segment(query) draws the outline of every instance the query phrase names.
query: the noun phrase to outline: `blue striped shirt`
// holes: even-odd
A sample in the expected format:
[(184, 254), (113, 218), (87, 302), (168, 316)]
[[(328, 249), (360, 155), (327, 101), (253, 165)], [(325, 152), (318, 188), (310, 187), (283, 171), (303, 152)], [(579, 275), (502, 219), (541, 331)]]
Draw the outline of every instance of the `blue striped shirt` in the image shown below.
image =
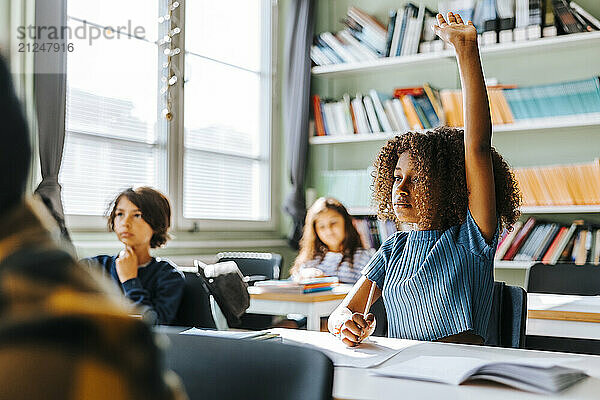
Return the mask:
[(324, 257), (311, 260), (301, 265), (299, 269), (308, 268), (317, 268), (324, 272), (322, 274), (329, 276), (337, 276), (341, 283), (347, 283), (354, 284), (362, 275), (362, 271), (364, 267), (369, 261), (375, 252), (375, 249), (366, 249), (360, 248), (355, 251), (352, 264), (345, 260), (342, 262), (343, 257), (342, 253), (332, 252), (327, 252)]
[(380, 288), (387, 313), (389, 337), (422, 340), (435, 340), (469, 330), (485, 339), (491, 310), (493, 282), (493, 260), (499, 233), (497, 229), (491, 244), (487, 244), (469, 210), (465, 222), (443, 231), (438, 230), (398, 232), (388, 238), (362, 272)]

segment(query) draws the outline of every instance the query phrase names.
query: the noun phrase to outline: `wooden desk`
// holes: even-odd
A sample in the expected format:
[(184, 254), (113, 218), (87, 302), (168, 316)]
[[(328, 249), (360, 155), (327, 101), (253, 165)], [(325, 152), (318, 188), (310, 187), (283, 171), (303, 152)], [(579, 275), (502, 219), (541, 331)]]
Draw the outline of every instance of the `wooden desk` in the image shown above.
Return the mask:
[(307, 330), (320, 330), (320, 318), (329, 316), (341, 302), (353, 285), (339, 285), (331, 291), (304, 294), (298, 293), (286, 293), (266, 292), (257, 287), (249, 287), (250, 297), (250, 305), (246, 313), (254, 313), (278, 315), (297, 314), (305, 315), (307, 318)]
[(578, 296), (546, 294), (530, 293), (528, 297), (528, 313), (526, 335), (561, 337), (593, 339), (600, 340), (600, 296)]
[[(413, 341), (397, 339), (381, 338), (381, 344), (393, 347), (399, 342), (406, 342), (407, 347), (387, 361), (375, 368), (361, 368), (335, 367), (333, 395), (335, 399), (425, 399), (464, 400), (471, 399), (494, 400), (538, 400), (551, 398), (555, 399), (598, 399), (600, 391), (600, 356), (580, 355), (557, 353), (552, 353), (530, 350), (505, 349), (489, 347)], [(423, 354), (433, 353), (438, 355), (467, 356), (490, 359), (496, 361), (514, 357), (537, 358), (541, 357), (564, 358), (579, 358), (571, 366), (585, 370), (591, 377), (552, 397), (523, 391), (490, 382), (480, 381), (457, 386), (421, 381), (381, 377), (369, 374), (373, 369), (382, 367), (394, 362), (410, 359)], [(276, 329), (286, 344), (286, 338), (293, 339), (298, 331), (283, 329)], [(310, 332), (311, 335), (330, 335), (325, 332)]]

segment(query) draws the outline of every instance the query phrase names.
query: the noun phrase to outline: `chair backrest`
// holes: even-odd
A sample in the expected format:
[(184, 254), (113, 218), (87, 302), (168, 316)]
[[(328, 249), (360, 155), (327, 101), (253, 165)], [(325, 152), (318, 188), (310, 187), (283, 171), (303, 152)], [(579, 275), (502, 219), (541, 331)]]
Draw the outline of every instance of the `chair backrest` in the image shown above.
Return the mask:
[(285, 344), (203, 336), (185, 335), (169, 333), (170, 345), (165, 352), (167, 366), (180, 376), (190, 399), (260, 399), (264, 400), (279, 399), (287, 400), (304, 399), (332, 399), (333, 363), (329, 358), (317, 350)]
[(376, 322), (376, 326), (375, 330), (373, 334), (375, 336), (387, 337), (388, 329), (388, 325), (386, 309), (383, 301), (383, 297), (381, 297), (375, 302), (374, 302), (370, 308), (370, 313), (374, 314)]
[(546, 293), (576, 295), (600, 295), (600, 268), (593, 265), (576, 265), (567, 263), (563, 264), (549, 265), (539, 263), (534, 265), (530, 268), (527, 286), (527, 291), (531, 293)]
[(185, 282), (183, 294), (175, 319), (170, 325), (203, 328), (217, 328), (213, 318), (209, 293), (201, 277), (195, 273), (184, 271), (185, 278)]
[(216, 254), (218, 262), (231, 261), (235, 261), (244, 276), (263, 276), (267, 279), (279, 279), (282, 262), (282, 258), (280, 254), (270, 253), (240, 252), (224, 252)]
[(515, 348), (523, 348), (525, 344), (525, 334), (527, 310), (527, 295), (524, 289), (520, 287), (507, 285), (503, 282), (494, 282), (493, 292), (492, 307), (488, 329), (488, 336), (485, 341), (485, 345)]

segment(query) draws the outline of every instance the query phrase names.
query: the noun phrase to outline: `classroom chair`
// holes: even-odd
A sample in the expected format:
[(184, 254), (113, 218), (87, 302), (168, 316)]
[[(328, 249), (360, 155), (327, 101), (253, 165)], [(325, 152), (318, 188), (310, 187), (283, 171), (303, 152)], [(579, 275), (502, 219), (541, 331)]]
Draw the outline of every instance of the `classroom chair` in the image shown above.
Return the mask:
[(318, 350), (278, 343), (215, 337), (187, 335), (167, 334), (170, 344), (165, 351), (166, 365), (180, 376), (190, 399), (221, 399), (302, 400), (306, 399), (323, 400), (332, 398), (333, 364), (331, 360)]
[(523, 348), (525, 345), (525, 333), (527, 313), (527, 293), (523, 288), (516, 286), (511, 286), (507, 285), (503, 282), (494, 282), (493, 291), (492, 307), (488, 329), (488, 336), (485, 342), (485, 345), (514, 348)]
[(527, 291), (531, 293), (545, 293), (575, 295), (600, 295), (600, 267), (592, 265), (577, 265), (570, 263), (564, 263), (553, 265), (547, 265), (540, 263), (536, 263), (530, 268), (527, 286)]
[[(248, 284), (252, 286), (255, 281), (265, 280), (279, 279), (282, 263), (282, 256), (278, 254), (274, 253), (240, 252), (222, 252), (217, 254), (217, 262), (234, 261), (238, 266), (243, 275), (248, 279)], [(257, 314), (244, 314), (241, 318), (241, 325), (237, 327), (243, 329), (260, 330), (268, 328), (273, 325), (273, 316)]]
[(177, 313), (175, 320), (170, 325), (178, 326), (204, 328), (211, 328), (216, 329), (216, 325), (213, 317), (209, 292), (200, 276), (192, 272), (183, 272), (185, 276), (185, 282), (183, 294)]
[(374, 314), (376, 322), (376, 327), (373, 336), (387, 337), (388, 329), (387, 316), (385, 307), (382, 296), (377, 301), (372, 304), (370, 308), (370, 312)]
[(217, 254), (217, 262), (235, 261), (243, 275), (249, 278), (249, 284), (252, 285), (256, 280), (279, 279), (280, 277), (280, 272), (282, 264), (282, 256), (278, 254), (272, 253), (240, 252), (222, 252)]

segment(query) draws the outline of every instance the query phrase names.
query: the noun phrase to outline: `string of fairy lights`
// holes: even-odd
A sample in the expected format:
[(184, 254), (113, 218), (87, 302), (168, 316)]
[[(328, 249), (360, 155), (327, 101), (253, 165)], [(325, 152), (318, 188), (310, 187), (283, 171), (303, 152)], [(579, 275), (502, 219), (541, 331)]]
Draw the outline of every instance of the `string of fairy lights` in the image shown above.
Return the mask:
[(158, 17), (158, 23), (166, 25), (166, 33), (159, 41), (159, 46), (164, 46), (164, 54), (167, 58), (163, 65), (164, 74), (161, 80), (164, 86), (161, 89), (161, 95), (165, 95), (165, 106), (162, 111), (162, 115), (166, 120), (171, 121), (173, 117), (171, 87), (178, 82), (180, 74), (178, 69), (174, 60), (181, 52), (180, 48), (175, 46), (173, 38), (181, 33), (181, 29), (177, 17), (173, 15), (180, 6), (180, 1), (169, 0), (168, 11), (165, 15)]

